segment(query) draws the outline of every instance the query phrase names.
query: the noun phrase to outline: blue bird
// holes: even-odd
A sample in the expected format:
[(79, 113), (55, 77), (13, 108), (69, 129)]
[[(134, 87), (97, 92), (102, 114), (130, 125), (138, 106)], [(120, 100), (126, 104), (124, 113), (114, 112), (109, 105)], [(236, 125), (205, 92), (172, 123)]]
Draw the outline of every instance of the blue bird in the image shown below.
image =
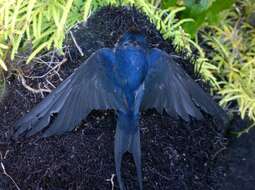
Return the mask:
[(180, 118), (188, 122), (193, 118), (199, 120), (203, 119), (203, 111), (219, 120), (225, 122), (227, 117), (224, 112), (200, 86), (194, 81), (189, 76), (174, 60), (172, 57), (162, 50), (155, 48), (149, 48), (145, 36), (141, 33), (134, 30), (130, 30), (121, 36), (113, 49), (107, 48), (103, 48), (93, 53), (90, 57), (39, 104), (17, 122), (16, 127), (15, 137), (22, 136), (30, 136), (40, 132), (43, 138), (53, 135), (59, 135), (72, 130), (82, 122), (93, 109), (112, 109), (116, 110), (117, 116), (117, 123), (114, 146), (114, 154), (117, 179), (121, 190), (125, 189), (121, 174), (121, 161), (124, 153), (129, 152), (133, 155), (139, 183), (139, 188), (143, 190), (141, 163), (141, 155), (140, 132), (138, 125), (140, 109), (145, 109), (154, 108), (161, 113), (165, 111), (171, 116), (175, 118)]

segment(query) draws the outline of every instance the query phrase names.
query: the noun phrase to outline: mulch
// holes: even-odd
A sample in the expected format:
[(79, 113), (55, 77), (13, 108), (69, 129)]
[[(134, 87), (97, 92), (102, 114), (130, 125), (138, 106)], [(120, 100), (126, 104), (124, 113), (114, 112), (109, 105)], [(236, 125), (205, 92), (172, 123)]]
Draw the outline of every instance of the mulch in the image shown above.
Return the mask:
[[(42, 94), (34, 94), (27, 90), (15, 76), (9, 76), (7, 80), (7, 91), (3, 100), (0, 104), (0, 151), (2, 155), (0, 171), (0, 190), (16, 189), (14, 181), (21, 190), (47, 189), (52, 190), (81, 189), (95, 190), (112, 189), (118, 189), (115, 173), (113, 147), (116, 118), (113, 110), (94, 110), (76, 131), (60, 136), (54, 136), (44, 139), (34, 136), (30, 138), (16, 140), (12, 139), (15, 122), (42, 99)], [(253, 146), (255, 141), (251, 140), (253, 131), (239, 141), (234, 138), (228, 138), (225, 134), (225, 129), (215, 125), (212, 119), (208, 115), (205, 121), (195, 121), (189, 124), (178, 120), (174, 120), (167, 115), (160, 115), (154, 110), (143, 111), (140, 122), (142, 150), (142, 164), (144, 189), (149, 190), (155, 189), (160, 190), (212, 190), (228, 190), (233, 189), (252, 190), (255, 178), (254, 169), (255, 152)], [(58, 85), (61, 81), (73, 72), (88, 56), (99, 48), (108, 47), (113, 47), (118, 38), (122, 34), (130, 27), (135, 25), (146, 34), (151, 47), (158, 47), (169, 53), (182, 56), (178, 61), (189, 74), (195, 79), (199, 79), (199, 75), (194, 70), (193, 62), (196, 56), (187, 57), (185, 52), (177, 53), (174, 46), (169, 41), (165, 41), (156, 29), (149, 21), (147, 17), (134, 8), (122, 7), (105, 7), (93, 14), (86, 23), (80, 23), (71, 30), (74, 37), (82, 49), (84, 56), (79, 53), (70, 34), (67, 35), (65, 45), (65, 56), (68, 61), (62, 65), (58, 76), (54, 75), (49, 79), (54, 85)], [(126, 153), (123, 163), (123, 175), (128, 189), (138, 189), (134, 163), (130, 155)], [(27, 75), (42, 75), (47, 72), (48, 67), (42, 64), (34, 63), (27, 65), (18, 62), (17, 66)], [(40, 84), (45, 84), (45, 78), (39, 79), (27, 78), (27, 84), (36, 88)], [(209, 85), (200, 81), (201, 85), (208, 91)], [(233, 125), (238, 125), (242, 120), (236, 118)], [(62, 60), (63, 56), (57, 54), (55, 59)], [(3, 165), (9, 176), (4, 175)], [(241, 161), (245, 166), (240, 165)], [(250, 148), (246, 150), (248, 144)], [(243, 157), (246, 161), (242, 162)]]

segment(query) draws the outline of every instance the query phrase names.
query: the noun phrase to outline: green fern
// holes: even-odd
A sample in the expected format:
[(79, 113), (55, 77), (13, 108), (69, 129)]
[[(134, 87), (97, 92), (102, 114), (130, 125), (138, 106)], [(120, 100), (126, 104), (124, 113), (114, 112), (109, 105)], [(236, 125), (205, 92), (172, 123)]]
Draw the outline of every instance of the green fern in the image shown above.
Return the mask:
[[(230, 109), (234, 110), (232, 111), (238, 110), (242, 119), (246, 116), (255, 122), (255, 39), (255, 28), (248, 24), (246, 17), (250, 14), (243, 13), (243, 15), (241, 10), (250, 10), (252, 6), (254, 11), (255, 5), (251, 3), (251, 0), (240, 1), (241, 7), (236, 7), (225, 15), (225, 19), (222, 19), (222, 21), (218, 27), (210, 27), (211, 32), (210, 34), (206, 33), (203, 37), (207, 42), (207, 43), (212, 49), (209, 54), (211, 61), (218, 69), (214, 76), (219, 78), (220, 89), (219, 92), (222, 96), (221, 105), (228, 107), (232, 102), (236, 102), (238, 106)], [(239, 134), (243, 132), (242, 130)]]
[[(8, 58), (6, 56), (10, 54), (12, 61), (19, 50), (25, 43), (21, 42), (27, 40), (31, 41), (33, 47), (33, 51), (26, 61), (28, 62), (32, 60), (42, 49), (49, 49), (53, 47), (57, 48), (61, 48), (64, 39), (65, 31), (77, 22), (87, 16), (90, 9), (89, 7), (88, 1), (84, 2), (79, 0), (72, 0), (68, 1), (60, 0), (50, 0), (46, 1), (40, 0), (20, 0), (8, 1), (6, 0), (2, 2), (0, 10), (0, 25), (5, 27), (0, 28), (0, 66), (5, 70), (7, 70), (7, 65), (4, 61)], [(86, 6), (83, 16), (78, 13), (82, 11), (84, 4)]]

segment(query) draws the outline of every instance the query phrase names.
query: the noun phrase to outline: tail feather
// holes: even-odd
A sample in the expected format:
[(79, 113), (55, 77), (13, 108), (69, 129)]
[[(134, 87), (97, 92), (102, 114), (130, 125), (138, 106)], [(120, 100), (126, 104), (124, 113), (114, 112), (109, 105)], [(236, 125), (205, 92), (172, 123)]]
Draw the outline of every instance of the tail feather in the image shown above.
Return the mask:
[(137, 129), (135, 133), (127, 133), (127, 131), (122, 129), (118, 126), (116, 129), (115, 140), (115, 163), (117, 178), (121, 190), (125, 190), (126, 189), (121, 176), (121, 164), (122, 158), (125, 152), (130, 152), (133, 156), (135, 162), (138, 179), (140, 190), (144, 189), (143, 188), (142, 181), (141, 159), (141, 153), (140, 136), (140, 132), (138, 128)]

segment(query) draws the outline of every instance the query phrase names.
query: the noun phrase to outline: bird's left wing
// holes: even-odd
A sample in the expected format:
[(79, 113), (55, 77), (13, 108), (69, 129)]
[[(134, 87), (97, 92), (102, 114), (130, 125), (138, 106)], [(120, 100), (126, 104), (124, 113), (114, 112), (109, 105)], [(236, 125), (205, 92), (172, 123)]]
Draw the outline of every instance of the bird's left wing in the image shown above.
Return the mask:
[(142, 109), (155, 108), (160, 112), (164, 110), (170, 115), (176, 118), (180, 117), (186, 121), (189, 121), (191, 117), (198, 119), (198, 120), (203, 119), (203, 114), (202, 116), (201, 110), (209, 114), (214, 117), (219, 121), (227, 122), (227, 121), (225, 112), (213, 101), (212, 97), (205, 92), (203, 90), (172, 58), (167, 53), (156, 48), (154, 48), (149, 55), (148, 59), (149, 63), (149, 71), (147, 76), (145, 80), (145, 89), (143, 101), (141, 105)]
[(77, 69), (66, 79), (51, 93), (41, 102), (27, 114), (17, 122), (15, 136), (23, 135), (30, 136), (41, 131), (44, 137), (56, 134), (61, 134), (67, 131), (70, 131), (80, 123), (82, 119), (86, 119), (86, 116), (94, 109), (121, 109), (122, 106), (121, 95), (118, 90), (115, 88), (111, 79), (111, 62), (114, 56), (112, 50), (107, 48), (99, 50), (93, 54)]

